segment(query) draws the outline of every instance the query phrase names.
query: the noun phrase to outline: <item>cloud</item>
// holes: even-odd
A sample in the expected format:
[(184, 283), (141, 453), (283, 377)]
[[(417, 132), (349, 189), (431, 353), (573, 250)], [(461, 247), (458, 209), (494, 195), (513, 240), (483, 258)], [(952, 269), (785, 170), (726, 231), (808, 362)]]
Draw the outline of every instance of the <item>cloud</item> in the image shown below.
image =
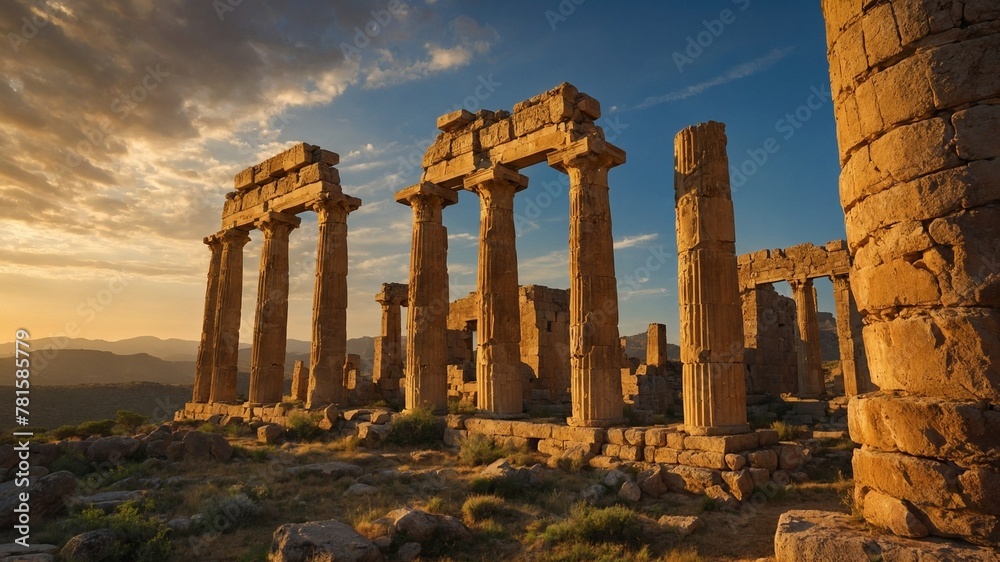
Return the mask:
[(647, 242), (655, 240), (659, 237), (658, 233), (651, 233), (649, 234), (644, 234), (632, 236), (627, 236), (618, 241), (614, 241), (613, 248), (617, 250), (635, 247)]
[(683, 100), (698, 95), (711, 88), (754, 75), (772, 67), (793, 51), (795, 47), (789, 47), (782, 49), (776, 49), (764, 56), (734, 67), (725, 73), (705, 81), (658, 96), (647, 98), (635, 108), (637, 109), (646, 109), (659, 104)]
[(378, 50), (379, 60), (372, 66), (365, 69), (364, 87), (373, 89), (400, 84), (422, 78), (432, 74), (466, 66), (472, 61), (475, 56), (487, 54), (499, 39), (499, 34), (489, 25), (480, 25), (472, 18), (460, 15), (449, 23), (450, 34), (455, 38), (456, 44), (448, 46), (428, 42), (424, 44), (425, 57), (415, 60), (411, 60), (388, 47)]

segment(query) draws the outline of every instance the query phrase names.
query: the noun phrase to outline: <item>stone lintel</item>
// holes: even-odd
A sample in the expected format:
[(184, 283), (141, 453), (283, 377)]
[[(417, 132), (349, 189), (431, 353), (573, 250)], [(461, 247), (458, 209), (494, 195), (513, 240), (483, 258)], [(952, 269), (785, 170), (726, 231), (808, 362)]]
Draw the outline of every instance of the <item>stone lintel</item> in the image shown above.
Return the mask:
[(395, 194), (395, 200), (399, 203), (410, 206), (412, 198), (419, 195), (430, 195), (439, 197), (442, 201), (443, 206), (448, 206), (457, 203), (458, 199), (458, 195), (455, 191), (440, 186), (431, 182), (424, 181), (399, 191)]
[(339, 184), (327, 181), (321, 180), (294, 189), (281, 195), (261, 201), (255, 205), (223, 215), (222, 220), (222, 229), (239, 228), (252, 228), (255, 221), (269, 211), (288, 213), (293, 215), (308, 210), (308, 205), (325, 193), (334, 194), (341, 193), (341, 188)]
[(498, 164), (487, 168), (481, 169), (465, 177), (463, 181), (463, 189), (475, 192), (480, 185), (493, 181), (501, 181), (516, 184), (515, 192), (521, 191), (527, 188), (528, 182), (528, 177), (521, 174), (514, 168)]
[(464, 109), (459, 110), (442, 115), (437, 118), (436, 123), (437, 128), (446, 133), (459, 128), (470, 123), (475, 119), (475, 115)]
[(327, 166), (336, 166), (339, 162), (339, 154), (305, 143), (298, 143), (288, 149), (253, 166), (246, 168), (234, 176), (234, 188), (239, 191), (250, 189), (256, 186), (261, 186), (277, 178), (283, 177), (308, 165), (317, 163)]
[(623, 164), (626, 160), (625, 151), (597, 137), (589, 136), (583, 138), (549, 154), (547, 158), (549, 165), (561, 171), (566, 172), (568, 167), (572, 167), (570, 163), (577, 159), (592, 156), (603, 157), (607, 159), (609, 168)]

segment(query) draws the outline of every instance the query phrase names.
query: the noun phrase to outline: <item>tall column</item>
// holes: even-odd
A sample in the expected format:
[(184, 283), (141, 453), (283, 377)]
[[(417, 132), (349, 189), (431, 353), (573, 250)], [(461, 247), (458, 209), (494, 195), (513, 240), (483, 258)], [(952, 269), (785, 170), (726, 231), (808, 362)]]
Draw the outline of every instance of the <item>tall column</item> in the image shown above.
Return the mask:
[(218, 310), (219, 274), (222, 256), (222, 242), (219, 235), (215, 234), (205, 238), (204, 243), (210, 247), (211, 255), (207, 279), (207, 285), (203, 321), (203, 329), (197, 357), (195, 379), (193, 390), (192, 402), (201, 403), (208, 402), (211, 394), (214, 351), (218, 335), (215, 329), (215, 321)]
[(447, 263), (447, 231), (442, 222), (442, 208), (457, 202), (457, 193), (428, 182), (423, 182), (396, 193), (396, 201), (411, 206), (413, 213), (413, 229), (410, 262), (407, 331), (408, 338), (406, 362), (405, 409), (410, 410), (426, 406), (436, 412), (447, 413), (447, 318), (449, 307), (449, 297)]
[(667, 361), (667, 348), (666, 325), (657, 323), (650, 323), (648, 327), (647, 336), (647, 348), (646, 363), (648, 367), (652, 367), (659, 368), (665, 366)]
[(282, 398), (287, 336), (287, 323), (289, 276), (288, 241), (289, 233), (300, 224), (301, 219), (292, 215), (275, 212), (268, 212), (254, 224), (263, 232), (263, 239), (252, 349), (249, 396), (248, 401), (253, 404), (279, 403)]
[(681, 314), (680, 337), (685, 430), (692, 435), (716, 435), (748, 432), (743, 355), (744, 348), (743, 325), (735, 248), (735, 225), (729, 178), (725, 128), (721, 123), (709, 122), (683, 129), (675, 137), (675, 195), (680, 307)]
[(342, 383), (342, 373), (346, 356), (348, 289), (347, 285), (348, 265), (347, 232), (347, 214), (359, 208), (361, 200), (341, 194), (326, 194), (308, 207), (317, 213), (319, 231), (312, 322), (312, 333), (309, 378), (306, 406), (312, 408), (333, 403), (344, 404), (347, 399), (347, 390)]
[(408, 288), (407, 284), (391, 283), (383, 283), (381, 292), (376, 295), (376, 301), (382, 305), (381, 335), (375, 338), (375, 347), (373, 371), (373, 383), (383, 395), (393, 398), (397, 397), (401, 379), (404, 371), (404, 359), (402, 351), (401, 307), (407, 305), (407, 294)]
[(521, 339), (516, 238), (513, 207), (515, 193), (526, 188), (528, 179), (513, 169), (500, 165), (475, 172), (464, 179), (464, 188), (479, 195), (481, 209), (477, 287), (478, 300), (477, 405), (480, 412), (493, 417), (521, 416), (523, 412), (522, 385), (520, 374), (520, 343)]
[(217, 312), (214, 320), (215, 324), (214, 332), (217, 337), (213, 351), (211, 388), (209, 402), (216, 403), (232, 403), (236, 401), (237, 369), (241, 315), (243, 276), (243, 248), (250, 239), (249, 235), (245, 230), (234, 228), (222, 232), (217, 235), (222, 245), (218, 285)]
[[(863, 445), (854, 455), (855, 498), (864, 518), (899, 534), (951, 536), (994, 547), (1000, 546), (1000, 445), (1000, 416), (995, 408), (1000, 401), (1000, 183), (1000, 147), (995, 124), (1000, 122), (999, 15), (994, 2), (894, 0), (878, 2), (824, 1), (833, 97), (841, 159), (840, 193), (852, 258), (851, 285), (865, 324), (863, 333), (872, 380), (882, 391), (852, 397), (848, 413), (852, 439)], [(900, 521), (916, 521), (910, 526), (891, 524)]]
[(817, 398), (825, 396), (825, 384), (822, 368), (821, 350), (819, 340), (818, 313), (815, 288), (811, 279), (789, 280), (796, 308), (797, 332), (796, 350), (797, 354), (798, 388), (797, 395), (801, 397)]
[(586, 137), (548, 156), (548, 164), (569, 175), (570, 224), (569, 243), (570, 287), (570, 346), (572, 417), (567, 420), (571, 426), (605, 426), (623, 422), (623, 409), (618, 321), (618, 303), (609, 197), (608, 172), (613, 167), (625, 162), (625, 152), (597, 138)]
[(836, 275), (832, 277), (834, 292), (839, 349), (845, 388), (845, 393), (848, 397), (876, 390), (871, 381), (861, 333), (862, 326), (860, 314), (851, 290), (848, 275)]

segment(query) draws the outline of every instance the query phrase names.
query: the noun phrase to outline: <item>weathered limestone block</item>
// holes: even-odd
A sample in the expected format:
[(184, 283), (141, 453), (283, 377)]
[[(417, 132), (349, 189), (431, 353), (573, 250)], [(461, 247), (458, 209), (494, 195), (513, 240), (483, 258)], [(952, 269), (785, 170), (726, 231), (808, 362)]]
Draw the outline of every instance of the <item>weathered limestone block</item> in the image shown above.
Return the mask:
[(760, 444), (760, 438), (756, 432), (734, 435), (716, 436), (708, 436), (690, 435), (684, 438), (684, 449), (694, 449), (719, 453), (729, 453), (749, 450), (757, 448)]
[(503, 420), (499, 420), (475, 417), (465, 419), (465, 426), (470, 432), (494, 436), (513, 436), (512, 422)]
[(512, 435), (519, 437), (534, 439), (549, 439), (552, 435), (552, 424), (524, 422), (511, 422)]
[(848, 418), (852, 439), (884, 451), (896, 451), (922, 457), (947, 458), (964, 466), (1000, 464), (1000, 411), (993, 410), (981, 402), (958, 402), (942, 398), (906, 396), (884, 391), (857, 397), (850, 402)]
[(681, 465), (671, 467), (662, 473), (662, 476), (671, 491), (687, 491), (693, 493), (703, 493), (708, 487), (719, 485), (723, 482), (719, 471), (703, 468), (699, 468)]
[(667, 435), (672, 431), (666, 428), (650, 428), (645, 433), (644, 437), (646, 445), (651, 446), (658, 447), (667, 446)]
[(555, 439), (580, 443), (594, 443), (598, 444), (603, 443), (605, 435), (605, 430), (601, 428), (575, 427), (554, 425), (552, 428), (552, 438)]
[(730, 494), (737, 500), (741, 502), (750, 497), (756, 487), (752, 476), (749, 470), (740, 470), (736, 471), (725, 471), (720, 474)]
[(666, 447), (656, 447), (654, 451), (653, 459), (651, 461), (647, 460), (647, 462), (654, 462), (664, 464), (678, 464), (680, 461), (680, 454), (684, 452), (679, 450)]
[(855, 481), (858, 489), (873, 489), (893, 497), (919, 504), (954, 509), (966, 506), (959, 489), (958, 472), (950, 466), (941, 462), (896, 453), (880, 452), (866, 446), (855, 451), (853, 462)]

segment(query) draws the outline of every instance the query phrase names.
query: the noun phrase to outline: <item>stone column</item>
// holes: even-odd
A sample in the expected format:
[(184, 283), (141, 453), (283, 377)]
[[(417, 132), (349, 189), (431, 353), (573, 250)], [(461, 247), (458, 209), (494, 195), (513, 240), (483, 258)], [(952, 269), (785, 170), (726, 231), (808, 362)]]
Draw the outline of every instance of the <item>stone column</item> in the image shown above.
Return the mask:
[(832, 277), (836, 310), (836, 314), (839, 348), (846, 395), (851, 396), (876, 390), (871, 381), (861, 333), (862, 326), (861, 319), (855, 300), (851, 291), (848, 275), (836, 275)]
[(571, 426), (606, 426), (624, 422), (621, 386), (621, 356), (618, 327), (618, 303), (609, 197), (608, 175), (609, 169), (625, 162), (625, 152), (597, 138), (586, 137), (548, 155), (548, 164), (569, 175), (570, 224), (569, 247), (570, 283), (570, 345), (572, 417), (567, 420)]
[(407, 305), (407, 294), (408, 288), (407, 284), (391, 283), (383, 283), (381, 292), (376, 295), (376, 301), (382, 305), (382, 312), (381, 335), (375, 338), (374, 348), (373, 382), (382, 394), (393, 398), (397, 396), (404, 369), (404, 359), (402, 351), (401, 307)]
[(528, 179), (513, 169), (503, 166), (495, 166), (472, 173), (464, 179), (464, 188), (477, 194), (480, 200), (480, 231), (477, 286), (478, 302), (477, 405), (480, 413), (493, 417), (510, 417), (523, 415), (522, 385), (520, 371), (520, 343), (521, 339), (516, 236), (513, 207), (515, 193), (526, 188)]
[(447, 412), (447, 318), (449, 307), (449, 297), (447, 263), (447, 230), (442, 223), (442, 208), (457, 202), (457, 193), (428, 182), (424, 182), (397, 192), (396, 201), (411, 206), (414, 219), (410, 263), (407, 330), (408, 339), (406, 359), (405, 409), (410, 410), (420, 407), (427, 407), (438, 413)]
[(218, 234), (222, 247), (218, 283), (217, 312), (214, 318), (216, 339), (213, 351), (212, 370), (212, 381), (209, 402), (216, 403), (232, 403), (236, 401), (237, 369), (241, 315), (243, 276), (243, 248), (251, 239), (245, 230), (233, 228)]
[(654, 323), (650, 323), (648, 327), (647, 336), (647, 346), (646, 363), (648, 367), (652, 367), (659, 368), (665, 366), (667, 362), (667, 347), (666, 328), (665, 324)]
[(319, 234), (313, 308), (309, 384), (306, 406), (312, 408), (333, 403), (344, 404), (347, 399), (347, 390), (341, 382), (341, 375), (346, 355), (348, 294), (347, 279), (348, 272), (347, 215), (358, 208), (361, 203), (359, 199), (340, 194), (325, 194), (321, 199), (312, 203), (309, 208), (317, 213)]
[(211, 394), (214, 351), (218, 335), (216, 331), (215, 320), (218, 309), (219, 291), (219, 274), (222, 256), (222, 243), (220, 235), (216, 234), (203, 239), (204, 243), (210, 247), (211, 255), (207, 279), (207, 285), (203, 321), (203, 329), (197, 357), (195, 379), (193, 390), (192, 402), (201, 403), (208, 402)]
[(1000, 138), (996, 133), (1000, 117), (1000, 15), (993, 2), (895, 0), (880, 2), (824, 1), (833, 96), (841, 161), (840, 192), (852, 258), (851, 285), (865, 324), (863, 333), (872, 380), (882, 391), (853, 397), (848, 408), (851, 438), (864, 446), (854, 453), (855, 501), (867, 521), (901, 534), (957, 537), (978, 544), (1000, 547), (1000, 440), (1000, 239)]
[(825, 383), (823, 375), (821, 353), (819, 338), (818, 315), (815, 287), (811, 279), (788, 280), (791, 287), (796, 308), (797, 329), (796, 333), (797, 339), (796, 345), (798, 380), (798, 396), (808, 398), (819, 398), (825, 396)]
[(305, 402), (308, 396), (307, 394), (309, 381), (309, 368), (305, 366), (302, 360), (296, 360), (293, 365), (292, 377), (291, 394), (293, 399)]
[(251, 360), (250, 385), (248, 402), (252, 404), (270, 404), (280, 402), (282, 398), (286, 344), (289, 277), (288, 238), (290, 232), (300, 224), (301, 219), (292, 215), (275, 212), (268, 212), (254, 224), (263, 232), (263, 239)]
[(675, 195), (680, 307), (680, 339), (685, 430), (692, 435), (722, 435), (748, 432), (743, 355), (744, 338), (735, 246), (734, 212), (731, 197), (724, 125), (715, 121), (683, 129), (675, 138)]

